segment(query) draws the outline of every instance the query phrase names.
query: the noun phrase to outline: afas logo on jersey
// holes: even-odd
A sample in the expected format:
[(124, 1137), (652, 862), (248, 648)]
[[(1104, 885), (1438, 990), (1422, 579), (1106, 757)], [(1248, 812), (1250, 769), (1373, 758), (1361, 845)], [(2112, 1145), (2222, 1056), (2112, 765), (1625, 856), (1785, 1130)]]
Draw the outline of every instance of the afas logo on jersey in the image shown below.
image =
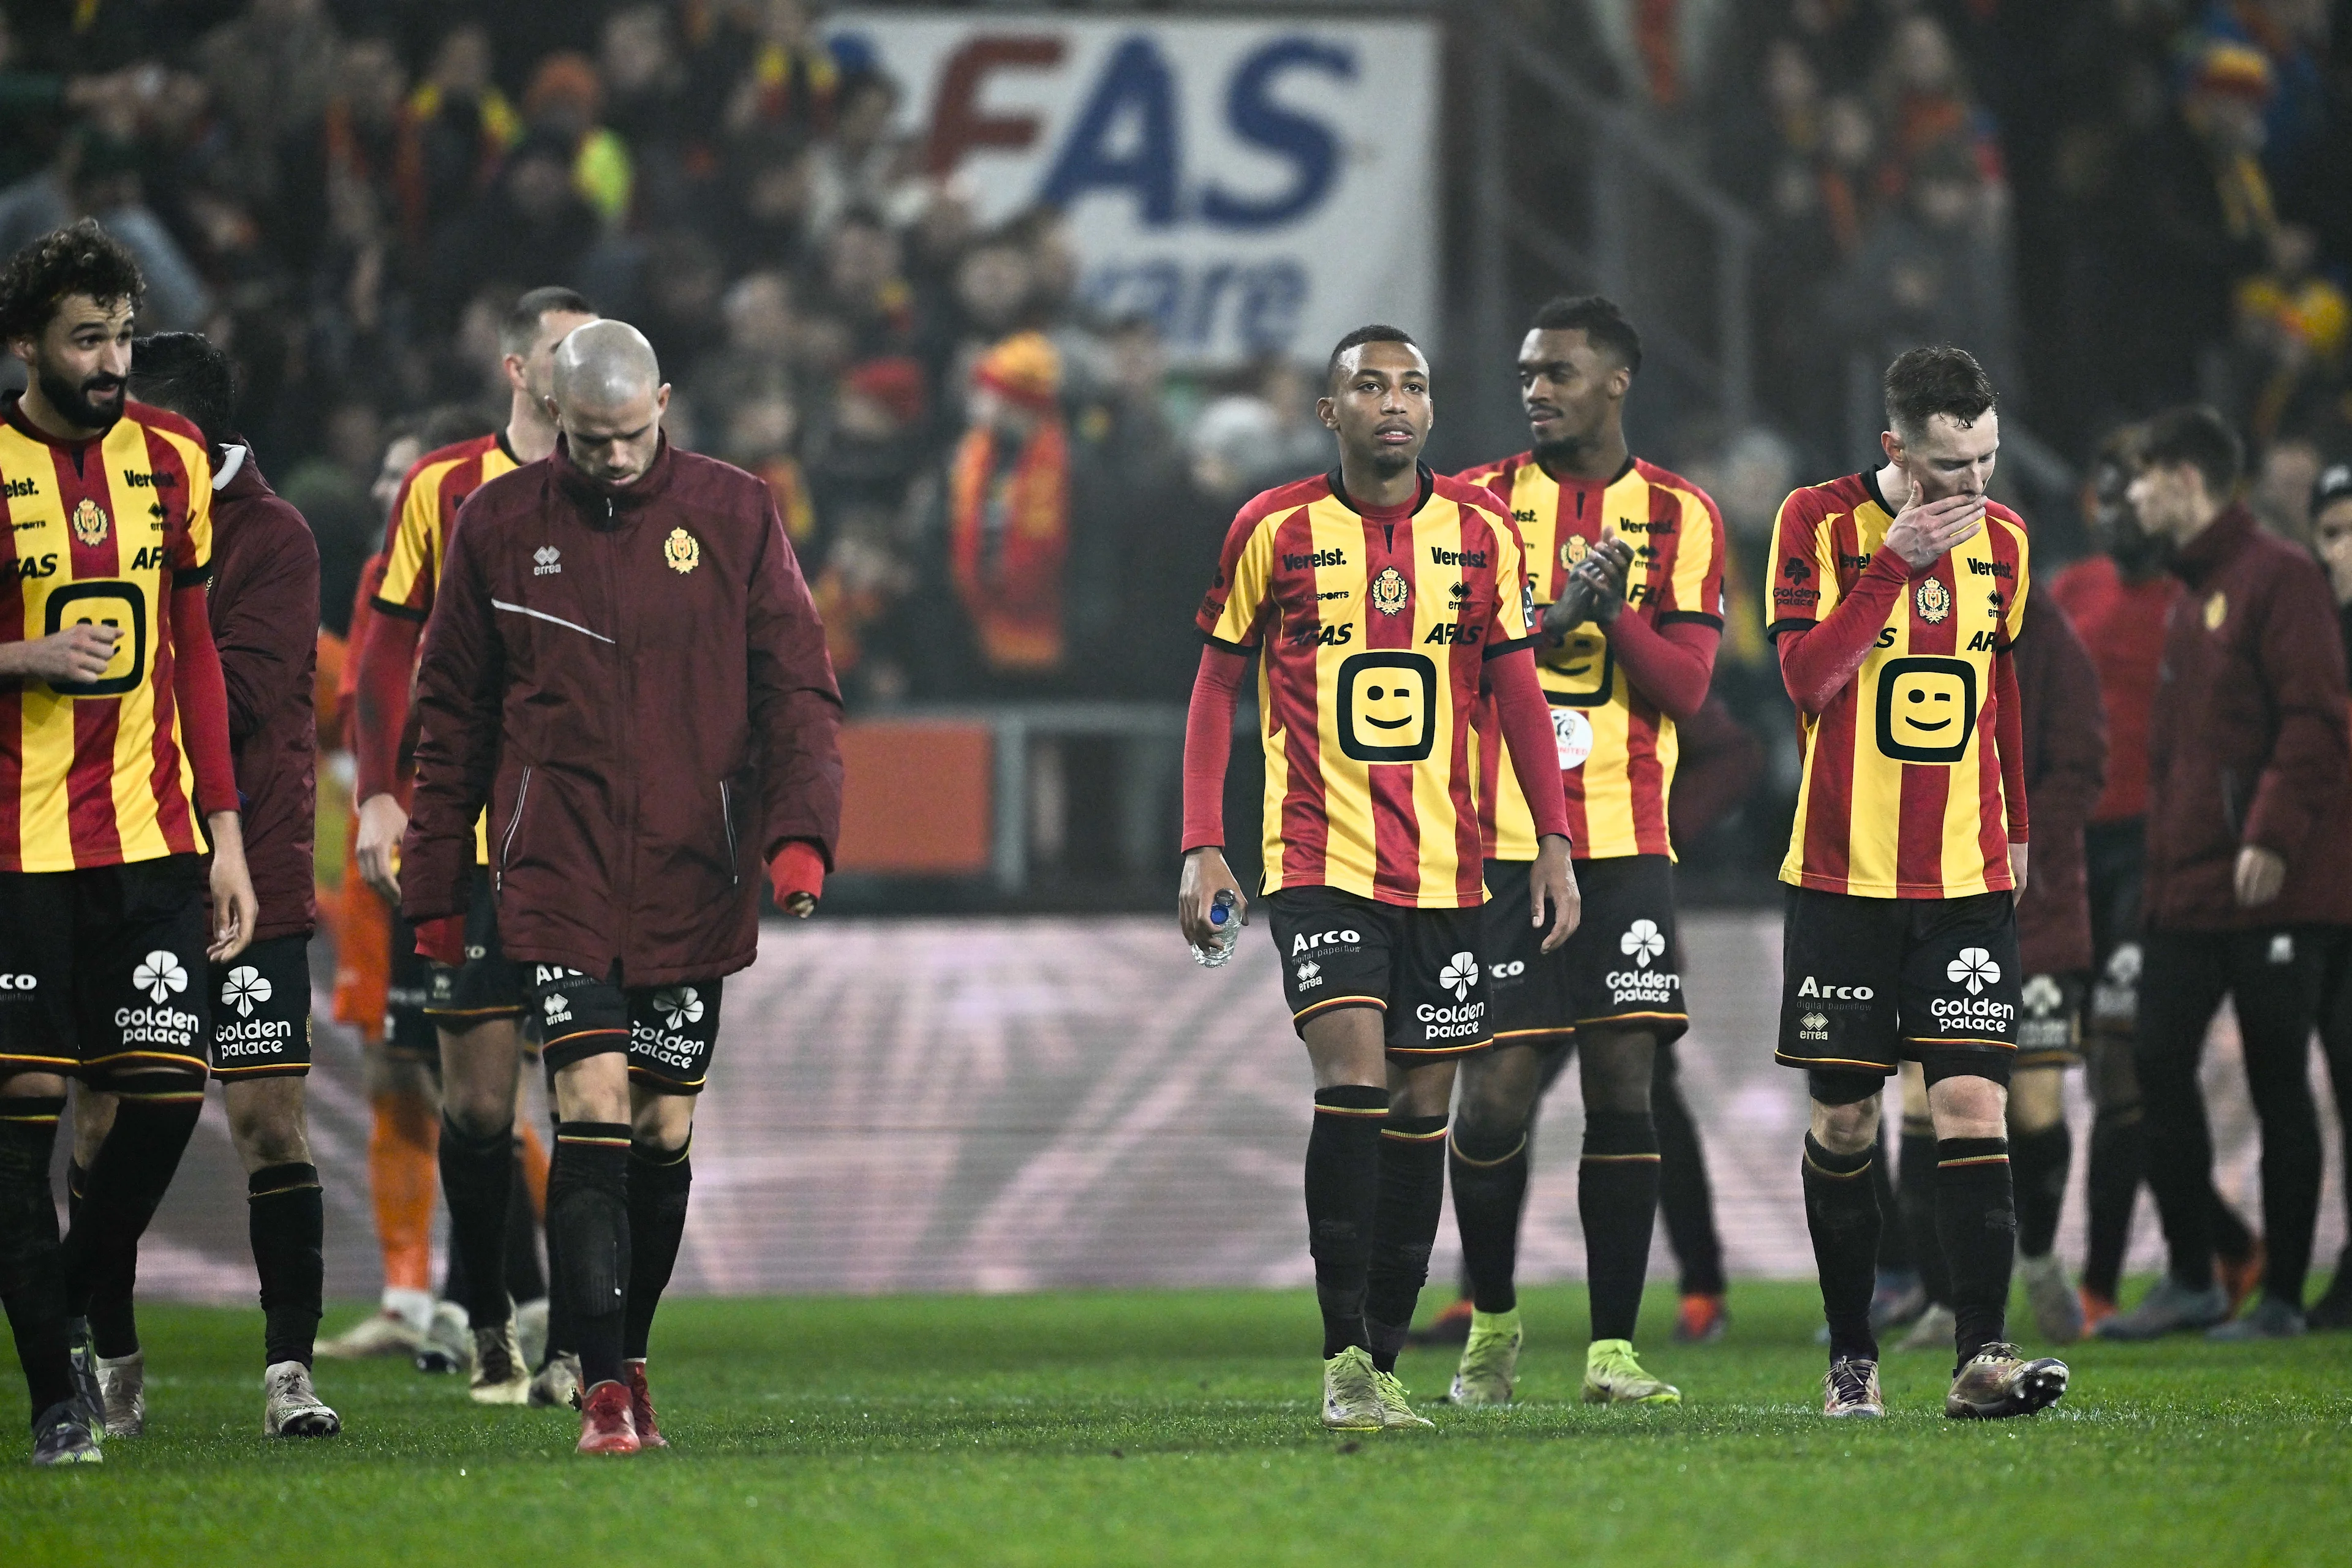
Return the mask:
[(58, 556), (52, 552), (37, 556), (29, 556), (0, 562), (0, 586), (27, 580), (41, 580), (54, 575), (58, 569)]

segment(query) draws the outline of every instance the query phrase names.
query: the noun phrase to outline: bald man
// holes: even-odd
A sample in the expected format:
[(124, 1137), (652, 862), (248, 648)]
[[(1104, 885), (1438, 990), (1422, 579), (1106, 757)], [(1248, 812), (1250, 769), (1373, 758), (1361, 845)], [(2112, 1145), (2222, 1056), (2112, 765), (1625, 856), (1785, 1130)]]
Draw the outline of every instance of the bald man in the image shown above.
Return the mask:
[(556, 353), (548, 409), (559, 434), (553, 454), (478, 488), (462, 508), (423, 646), (415, 704), (420, 719), (413, 815), (403, 847), (402, 905), (426, 955), (450, 962), (462, 945), (476, 816), (487, 805), (496, 920), (509, 957), (527, 965), (560, 1124), (547, 1200), (555, 1301), (569, 1314), (584, 1390), (580, 1452), (624, 1454), (662, 1445), (645, 1372), (651, 1322), (678, 1251), (688, 1202), (692, 1110), (710, 1070), (724, 977), (755, 957), (761, 867), (782, 910), (803, 918), (816, 907), (840, 811), (839, 700), (819, 621), (767, 487), (749, 473), (670, 447), (661, 429), (669, 395), (652, 348), (635, 328), (609, 320), (578, 327)]

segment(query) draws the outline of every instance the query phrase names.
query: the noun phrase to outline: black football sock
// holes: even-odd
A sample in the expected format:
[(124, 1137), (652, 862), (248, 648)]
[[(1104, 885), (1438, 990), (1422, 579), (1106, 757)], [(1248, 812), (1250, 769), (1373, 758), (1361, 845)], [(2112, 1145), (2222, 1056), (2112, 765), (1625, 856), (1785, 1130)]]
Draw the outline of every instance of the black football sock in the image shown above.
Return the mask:
[(74, 1391), (69, 1360), (70, 1324), (50, 1170), (58, 1121), (66, 1105), (63, 1097), (0, 1097), (0, 1305), (4, 1303), (26, 1384), (34, 1421), (53, 1405), (72, 1399)]
[(1451, 1136), (1449, 1161), (1454, 1202), (1468, 1295), (1477, 1311), (1504, 1313), (1516, 1308), (1515, 1273), (1517, 1241), (1528, 1172), (1527, 1140), (1523, 1132), (1513, 1134), (1501, 1149), (1486, 1148), (1470, 1128), (1457, 1124)]
[(1391, 1372), (1406, 1341), (1442, 1215), (1446, 1163), (1445, 1115), (1413, 1117), (1391, 1114), (1382, 1126), (1379, 1152), (1378, 1195), (1364, 1307), (1365, 1331), (1376, 1371)]
[(2011, 1146), (2015, 1194), (2018, 1254), (2028, 1258), (2046, 1256), (2053, 1247), (2071, 1167), (2073, 1144), (2069, 1125), (2063, 1119), (2048, 1127), (2011, 1138)]
[(1825, 1317), (1831, 1332), (1830, 1358), (1876, 1361), (1879, 1350), (1869, 1320), (1882, 1216), (1867, 1174), (1878, 1151), (1874, 1146), (1849, 1155), (1832, 1152), (1808, 1134), (1804, 1140), (1801, 1176), (1808, 1224), (1814, 1249)]
[(1893, 1179), (1894, 1163), (1886, 1155), (1886, 1151), (1898, 1145), (1889, 1135), (1889, 1119), (1881, 1114), (1875, 1149), (1869, 1177), (1883, 1216), (1876, 1268), (1882, 1273), (1909, 1271), (1916, 1273), (1916, 1264), (1910, 1244), (1908, 1231)]
[(140, 1350), (133, 1307), (139, 1243), (168, 1188), (202, 1110), (204, 1095), (201, 1088), (121, 1093), (113, 1123), (85, 1177), (84, 1196), (64, 1245), (68, 1313), (89, 1321), (93, 1352), (103, 1359), (127, 1356)]
[(250, 1241), (259, 1279), (259, 1298), (265, 1315), (266, 1365), (294, 1360), (310, 1365), (323, 1302), (323, 1203), (318, 1172), (311, 1163), (287, 1163), (257, 1170), (248, 1177), (248, 1215)]
[(524, 1174), (520, 1140), (512, 1140), (513, 1158), (509, 1189), (504, 1242), (505, 1277), (509, 1297), (518, 1304), (547, 1296), (546, 1278), (541, 1267), (539, 1246), (540, 1222), (533, 1207), (530, 1188)]
[(1653, 1082), (1652, 1105), (1658, 1145), (1660, 1207), (1670, 1244), (1680, 1268), (1680, 1291), (1686, 1295), (1722, 1295), (1726, 1289), (1720, 1240), (1716, 1228), (1709, 1179), (1696, 1124), (1672, 1070), (1673, 1054), (1662, 1047), (1655, 1053), (1658, 1068)]
[(1952, 1300), (1948, 1264), (1940, 1244), (1937, 1220), (1937, 1143), (1931, 1120), (1905, 1117), (1903, 1123), (1900, 1166), (1896, 1184), (1899, 1209), (1912, 1258), (1930, 1303), (1950, 1307)]
[(438, 1140), (437, 1164), (449, 1217), (450, 1298), (466, 1310), (474, 1329), (488, 1329), (504, 1323), (512, 1309), (506, 1289), (508, 1218), (515, 1166), (510, 1129), (504, 1126), (479, 1136), (464, 1131), (444, 1116)]
[(2087, 1243), (2083, 1288), (2112, 1302), (2116, 1299), (2134, 1211), (2144, 1172), (2145, 1144), (2141, 1106), (2135, 1102), (2123, 1108), (2099, 1110), (2093, 1124), (2087, 1176)]
[(1587, 1248), (1591, 1339), (1631, 1341), (1635, 1331), (1659, 1199), (1660, 1163), (1654, 1122), (1647, 1112), (1592, 1110), (1587, 1114), (1579, 1178), (1579, 1211)]
[(69, 1158), (66, 1171), (67, 1213), (68, 1229), (79, 1213), (88, 1172), (75, 1160)]
[[(554, 1288), (554, 1281), (562, 1275), (558, 1257), (559, 1238), (552, 1225), (551, 1212), (542, 1226), (547, 1276), (549, 1281), (547, 1340), (541, 1363), (542, 1367), (558, 1356), (576, 1352), (576, 1342), (571, 1326), (569, 1307), (563, 1292)], [(551, 1144), (555, 1131), (560, 1130), (560, 1117), (551, 1117)]]
[(630, 1153), (628, 1201), (631, 1244), (631, 1262), (623, 1338), (623, 1358), (635, 1361), (647, 1356), (651, 1327), (662, 1295), (671, 1277), (681, 1243), (692, 1181), (689, 1144), (671, 1152), (648, 1143), (633, 1144)]
[(2259, 1244), (2259, 1238), (2218, 1188), (2209, 1184), (2209, 1202), (2214, 1257), (2228, 1264), (2240, 1265), (2252, 1258)]
[(626, 1287), (631, 1273), (628, 1186), (629, 1126), (625, 1123), (567, 1121), (559, 1124), (549, 1184), (549, 1230), (558, 1239), (555, 1294), (566, 1301), (574, 1349), (580, 1356), (584, 1386), (623, 1376), (622, 1343)]
[(1949, 1275), (1956, 1323), (1957, 1370), (1990, 1343), (2005, 1340), (2005, 1315), (2018, 1230), (2007, 1139), (1941, 1139), (1937, 1145), (1937, 1230)]
[(1364, 1312), (1381, 1168), (1381, 1127), (1388, 1111), (1389, 1093), (1383, 1087), (1339, 1086), (1316, 1090), (1314, 1121), (1306, 1160), (1305, 1194), (1318, 1302), (1324, 1324), (1324, 1357), (1330, 1358), (1351, 1347), (1368, 1347)]

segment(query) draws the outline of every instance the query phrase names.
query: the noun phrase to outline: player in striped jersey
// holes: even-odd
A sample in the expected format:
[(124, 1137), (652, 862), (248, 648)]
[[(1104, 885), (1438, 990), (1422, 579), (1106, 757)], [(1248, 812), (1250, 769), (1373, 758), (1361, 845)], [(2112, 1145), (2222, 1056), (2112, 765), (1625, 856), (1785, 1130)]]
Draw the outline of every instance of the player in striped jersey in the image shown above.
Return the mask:
[(1642, 362), (1640, 335), (1612, 301), (1592, 297), (1555, 300), (1538, 310), (1519, 351), (1518, 375), (1535, 447), (1461, 477), (1490, 489), (1513, 516), (1523, 541), (1533, 600), (1545, 607), (1536, 660), (1549, 709), (1583, 908), (1580, 931), (1556, 955), (1538, 952), (1517, 894), (1537, 847), (1528, 802), (1494, 752), (1501, 739), (1482, 714), (1481, 820), (1491, 889), (1484, 950), (1495, 1012), (1496, 1049), (1465, 1064), (1449, 1165), (1475, 1313), (1452, 1394), (1457, 1404), (1508, 1403), (1521, 1337), (1514, 1279), (1517, 1231), (1528, 1183), (1528, 1128), (1559, 1053), (1576, 1049), (1586, 1114), (1578, 1194), (1591, 1281), (1591, 1337), (1582, 1394), (1589, 1403), (1676, 1404), (1680, 1392), (1642, 1370), (1632, 1344), (1659, 1199), (1659, 1143), (1650, 1100), (1657, 1053), (1687, 1028), (1677, 961), (1667, 805), (1677, 752), (1676, 724), (1705, 702), (1722, 624), (1723, 524), (1711, 499), (1683, 478), (1631, 456), (1622, 429), (1623, 401)]
[[(483, 828), (477, 824), (477, 878), (461, 966), (431, 965), (425, 1012), (438, 1031), (443, 1102), (437, 1163), (451, 1217), (453, 1293), (467, 1314), (474, 1341), (470, 1394), (479, 1403), (568, 1400), (561, 1358), (538, 1389), (516, 1340), (515, 1296), (529, 1289), (547, 1310), (534, 1259), (510, 1281), (509, 1228), (529, 1229), (529, 1216), (509, 1214), (526, 1200), (515, 1168), (525, 976), (499, 950)], [(523, 294), (500, 328), (510, 415), (502, 431), (427, 453), (409, 470), (389, 529), (385, 571), (359, 664), (355, 732), (361, 818), (354, 849), (362, 877), (398, 906), (397, 851), (408, 820), (404, 805), (411, 773), (410, 698), (423, 625), (430, 614), (458, 508), (478, 486), (553, 452), (557, 434), (550, 413), (554, 350), (572, 331), (596, 317), (585, 300), (568, 289), (549, 287)], [(423, 963), (411, 952), (394, 952), (395, 985)]]
[[(201, 434), (185, 419), (127, 398), (132, 323), (143, 288), (132, 256), (89, 219), (26, 245), (0, 273), (0, 335), (30, 372), (27, 389), (0, 403), (0, 1285), (31, 1396), (37, 1464), (99, 1459), (97, 1359), (136, 1352), (124, 1289), (103, 1292), (126, 1305), (120, 1322), (86, 1322), (94, 1289), (130, 1279), (140, 1237), (169, 1184), (201, 1110), (209, 1047), (205, 964), (240, 953), (251, 940), (258, 910), (245, 861), (223, 677), (206, 618), (213, 468)], [(70, 1237), (59, 1247), (48, 1167), (68, 1077), (120, 1096), (113, 1128), (93, 1155)]]
[(2056, 1360), (2025, 1361), (2004, 1336), (2016, 1224), (2004, 1120), (2021, 1004), (2015, 894), (2026, 882), (2027, 825), (2021, 711), (2011, 654), (2030, 586), (2027, 533), (2016, 514), (1985, 498), (2000, 440), (1995, 393), (1976, 360), (1959, 349), (1910, 350), (1885, 372), (1885, 467), (1792, 493), (1775, 521), (1768, 627), (1801, 720), (1803, 773), (1788, 855), (1783, 1000), (1777, 1059), (1808, 1070), (1812, 1113), (1801, 1171), (1832, 1342), (1823, 1409), (1832, 1417), (1883, 1415), (1870, 1311), (1881, 1216), (1870, 1173), (1884, 1080), (1906, 1058), (1921, 1063), (1937, 1138), (1936, 1207), (1956, 1319), (1957, 1366), (1946, 1414), (1990, 1418), (2032, 1413), (2063, 1394), (2068, 1369)]
[(1365, 327), (1345, 336), (1330, 356), (1318, 416), (1339, 437), (1339, 468), (1257, 496), (1235, 518), (1197, 622), (1207, 639), (1188, 722), (1181, 925), (1195, 945), (1214, 941), (1212, 904), (1223, 892), (1247, 909), (1223, 856), (1222, 795), (1240, 680), (1250, 652), (1260, 652), (1259, 699), (1266, 770), (1264, 881), (1286, 994), (1318, 1085), (1306, 1182), (1310, 1238), (1325, 1327), (1325, 1426), (1346, 1429), (1423, 1427), (1394, 1375), (1441, 1214), (1446, 1118), (1457, 1059), (1486, 1047), (1491, 1031), (1479, 954), (1483, 883), (1471, 713), (1483, 680), (1490, 683), (1512, 764), (1529, 782), (1540, 841), (1528, 877), (1529, 920), (1552, 922), (1543, 945), (1557, 950), (1574, 927), (1577, 907), (1562, 801), (1550, 784), (1553, 745), (1529, 648), (1520, 541), (1487, 490), (1433, 474), (1418, 460), (1433, 416), (1427, 362), (1395, 327)]

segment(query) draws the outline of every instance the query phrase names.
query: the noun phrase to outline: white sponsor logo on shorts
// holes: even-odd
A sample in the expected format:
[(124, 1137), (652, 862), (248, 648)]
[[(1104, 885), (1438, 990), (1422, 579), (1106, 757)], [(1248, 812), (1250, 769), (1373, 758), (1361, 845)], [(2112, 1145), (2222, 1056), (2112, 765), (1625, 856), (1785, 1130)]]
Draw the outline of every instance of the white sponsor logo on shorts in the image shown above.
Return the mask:
[(1301, 990), (1315, 988), (1323, 984), (1320, 964), (1312, 960), (1301, 962), (1296, 968), (1295, 974), (1297, 988)]
[(279, 1047), (292, 1038), (292, 1025), (284, 1019), (257, 1019), (248, 1022), (216, 1026), (214, 1034), (215, 1054), (222, 1058), (275, 1054)]
[(199, 1021), (195, 1015), (163, 1006), (142, 1008), (119, 1008), (113, 1017), (123, 1046), (165, 1046), (193, 1054)]
[(2294, 963), (2294, 945), (2293, 934), (2280, 931), (2272, 937), (2268, 952), (2268, 963), (2274, 965), (2284, 965)]
[(1799, 1037), (1805, 1040), (1827, 1041), (1829, 1018), (1821, 1012), (1810, 1012), (1801, 1016)]
[(1874, 998), (1874, 990), (1868, 986), (1824, 985), (1809, 974), (1801, 982), (1797, 993), (1798, 996), (1831, 999), (1868, 1001)]
[(28, 973), (0, 973), (0, 991), (31, 991), (37, 987), (37, 976)]
[(1423, 1037), (1432, 1039), (1466, 1037), (1483, 1033), (1486, 1004), (1481, 1001), (1451, 1007), (1441, 1007), (1424, 1003), (1416, 1009), (1416, 1017), (1423, 1026)]
[(176, 957), (169, 952), (158, 950), (149, 952), (134, 969), (132, 979), (133, 988), (146, 993), (153, 1003), (163, 1004), (170, 994), (184, 991), (187, 984), (186, 971)]
[(551, 1025), (567, 1023), (572, 1020), (567, 997), (560, 994), (552, 994), (544, 998), (542, 1004), (545, 1023)]
[(1955, 984), (1964, 984), (1972, 996), (1980, 994), (1986, 986), (1999, 983), (2001, 978), (2001, 969), (1987, 950), (1979, 946), (1962, 949), (1947, 968), (1947, 980)]
[(1983, 1025), (2005, 1032), (2015, 1020), (2017, 1009), (2010, 1004), (1980, 998), (1936, 998), (1931, 1005), (1931, 1012), (1941, 1022), (1957, 1025)]
[(1680, 976), (1675, 973), (1643, 969), (1612, 972), (1604, 975), (1604, 983), (1612, 988), (1615, 1004), (1621, 1005), (1634, 1002), (1671, 1003), (1675, 1000)]
[(1466, 999), (1469, 992), (1478, 982), (1480, 965), (1475, 954), (1467, 952), (1455, 953), (1438, 974), (1439, 988), (1451, 990), (1459, 1001)]
[(1499, 980), (1517, 977), (1525, 973), (1526, 962), (1514, 960), (1507, 963), (1487, 965), (1487, 973), (1491, 980)]
[(1654, 921), (1644, 918), (1634, 921), (1620, 940), (1621, 952), (1633, 959), (1638, 965), (1645, 968), (1665, 950), (1665, 939)]
[(682, 1070), (692, 1070), (699, 1065), (701, 1047), (698, 1041), (682, 1034), (666, 1033), (652, 1025), (633, 1022), (631, 1028), (632, 1054), (643, 1058), (648, 1058), (662, 1065)]
[(2045, 973), (2038, 973), (2029, 978), (2021, 988), (2021, 1002), (2029, 1016), (2046, 1018), (2057, 1013), (2063, 1005), (2064, 995), (2063, 988), (2053, 977)]
[(241, 1018), (250, 1018), (256, 1005), (268, 1003), (273, 996), (271, 983), (251, 965), (241, 965), (230, 970), (219, 998), (224, 1007), (234, 1007)]
[(698, 1023), (704, 1016), (704, 1007), (694, 986), (677, 986), (657, 993), (653, 1000), (654, 1008), (663, 1015), (668, 1027), (673, 1030), (681, 1029), (689, 1024)]

